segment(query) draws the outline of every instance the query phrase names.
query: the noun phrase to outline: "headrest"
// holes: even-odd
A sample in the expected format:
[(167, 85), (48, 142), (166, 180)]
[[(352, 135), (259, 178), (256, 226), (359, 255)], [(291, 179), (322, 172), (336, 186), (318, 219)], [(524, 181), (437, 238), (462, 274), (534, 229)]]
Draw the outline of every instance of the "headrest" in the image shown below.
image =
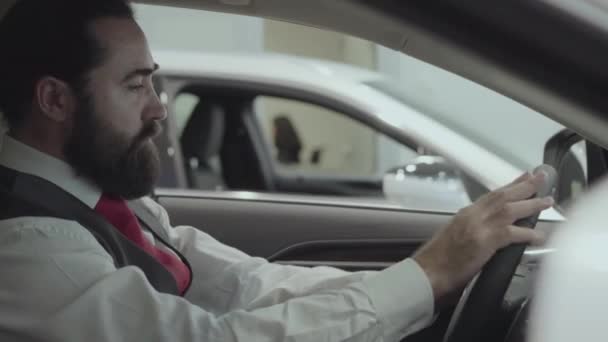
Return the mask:
[(205, 163), (210, 158), (218, 155), (221, 148), (225, 130), (225, 114), (222, 107), (218, 104), (201, 101), (194, 109), (188, 121), (180, 139), (185, 160), (193, 158), (197, 158), (200, 163)]

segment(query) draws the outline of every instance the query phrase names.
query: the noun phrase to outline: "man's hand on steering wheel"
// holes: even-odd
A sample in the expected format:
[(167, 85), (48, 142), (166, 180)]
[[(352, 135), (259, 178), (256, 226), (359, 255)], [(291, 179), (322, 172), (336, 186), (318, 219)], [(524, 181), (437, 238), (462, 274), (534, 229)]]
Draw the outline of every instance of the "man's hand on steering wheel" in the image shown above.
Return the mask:
[(528, 199), (538, 191), (543, 182), (544, 174), (540, 173), (533, 175), (526, 173), (507, 186), (487, 194), (470, 206), (459, 211), (450, 224), (445, 227), (429, 242), (425, 245), (415, 254), (414, 258), (427, 275), (432, 286), (436, 302), (440, 300), (454, 291), (462, 289), (481, 269), (497, 250), (514, 243), (527, 243), (538, 244), (544, 240), (544, 235), (539, 231), (513, 226), (514, 221), (527, 217), (553, 206), (553, 199), (549, 197)]

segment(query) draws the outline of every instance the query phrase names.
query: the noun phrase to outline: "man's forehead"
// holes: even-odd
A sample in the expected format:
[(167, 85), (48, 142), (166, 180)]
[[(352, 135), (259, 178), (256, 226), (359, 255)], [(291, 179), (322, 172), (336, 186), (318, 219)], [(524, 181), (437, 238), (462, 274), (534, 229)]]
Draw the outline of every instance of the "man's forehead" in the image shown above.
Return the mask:
[(127, 69), (144, 67), (153, 68), (154, 64), (144, 33), (134, 20), (130, 19), (114, 18), (105, 18), (94, 21), (92, 27), (95, 35), (101, 45), (104, 49), (106, 54), (107, 62), (120, 64), (122, 67)]
[(113, 17), (107, 17), (94, 20), (91, 24), (91, 27), (96, 37), (100, 42), (108, 44), (116, 44), (129, 43), (141, 41), (145, 41), (145, 35), (137, 23), (133, 19)]

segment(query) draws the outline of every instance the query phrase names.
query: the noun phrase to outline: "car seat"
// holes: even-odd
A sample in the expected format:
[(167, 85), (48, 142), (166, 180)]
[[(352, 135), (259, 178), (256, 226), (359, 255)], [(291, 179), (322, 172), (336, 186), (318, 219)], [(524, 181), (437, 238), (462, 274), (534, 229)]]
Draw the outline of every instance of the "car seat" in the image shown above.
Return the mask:
[(223, 187), (224, 185), (219, 157), (219, 153), (222, 146), (225, 130), (225, 113), (222, 106), (218, 104), (200, 101), (194, 109), (187, 123), (180, 139), (185, 166), (189, 187), (194, 189), (213, 190)]

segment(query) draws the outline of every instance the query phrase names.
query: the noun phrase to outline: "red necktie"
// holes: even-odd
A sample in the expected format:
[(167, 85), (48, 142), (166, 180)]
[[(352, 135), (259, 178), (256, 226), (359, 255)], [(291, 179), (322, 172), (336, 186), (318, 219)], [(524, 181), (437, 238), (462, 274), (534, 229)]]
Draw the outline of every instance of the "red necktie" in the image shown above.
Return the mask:
[(123, 199), (113, 197), (103, 194), (96, 206), (95, 211), (103, 216), (126, 237), (146, 252), (152, 256), (168, 270), (174, 277), (178, 286), (179, 291), (183, 295), (191, 279), (190, 270), (181, 259), (173, 254), (164, 251), (154, 246), (144, 235), (137, 218)]

